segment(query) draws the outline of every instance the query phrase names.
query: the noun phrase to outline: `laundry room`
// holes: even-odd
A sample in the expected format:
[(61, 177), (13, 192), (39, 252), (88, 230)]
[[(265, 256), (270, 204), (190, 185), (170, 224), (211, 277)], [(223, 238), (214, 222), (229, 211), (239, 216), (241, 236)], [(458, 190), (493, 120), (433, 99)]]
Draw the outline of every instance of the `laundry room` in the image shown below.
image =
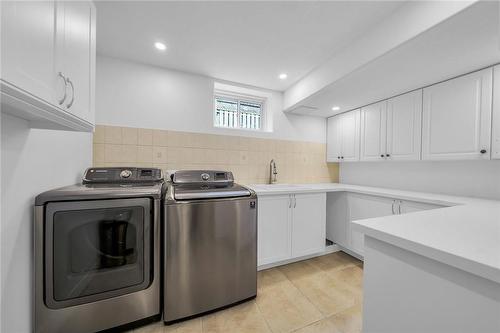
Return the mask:
[(0, 333), (185, 332), (341, 333), (418, 332), (500, 332), (500, 290), (500, 3), (496, 1), (107, 1), (103, 0), (53, 1), (7, 1), (0, 1), (0, 144), (0, 307)]

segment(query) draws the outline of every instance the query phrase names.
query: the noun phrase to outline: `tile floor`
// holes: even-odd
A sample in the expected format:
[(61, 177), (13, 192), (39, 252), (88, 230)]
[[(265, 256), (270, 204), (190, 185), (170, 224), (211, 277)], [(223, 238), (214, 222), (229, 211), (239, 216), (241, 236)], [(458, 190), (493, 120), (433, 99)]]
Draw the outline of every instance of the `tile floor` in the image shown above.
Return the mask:
[(281, 332), (314, 333), (354, 333), (361, 332), (362, 314), (362, 279), (363, 271), (362, 262), (342, 252), (337, 252), (331, 254), (259, 272), (258, 277), (258, 295), (256, 299), (221, 311), (169, 326), (165, 326), (160, 322), (135, 329), (132, 333), (209, 333), (228, 332), (232, 333), (245, 332), (251, 333), (256, 332), (276, 333)]

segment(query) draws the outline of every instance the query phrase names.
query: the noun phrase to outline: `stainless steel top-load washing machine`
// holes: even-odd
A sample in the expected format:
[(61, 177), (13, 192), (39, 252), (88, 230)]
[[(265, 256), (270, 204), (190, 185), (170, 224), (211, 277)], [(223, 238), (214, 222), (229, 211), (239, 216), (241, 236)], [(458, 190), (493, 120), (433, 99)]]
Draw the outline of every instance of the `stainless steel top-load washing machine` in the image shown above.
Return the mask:
[(81, 184), (60, 188), (40, 194), (35, 201), (34, 255), (35, 259), (35, 332), (87, 333), (103, 330), (160, 315), (160, 253), (160, 228), (161, 204), (165, 191), (162, 170), (153, 168), (88, 168)]
[(203, 170), (176, 171), (172, 176), (168, 192), (165, 199), (164, 247), (165, 251), (164, 278), (164, 321), (168, 323), (210, 311), (255, 297), (257, 293), (257, 198), (255, 193), (249, 189), (234, 183), (232, 172)]

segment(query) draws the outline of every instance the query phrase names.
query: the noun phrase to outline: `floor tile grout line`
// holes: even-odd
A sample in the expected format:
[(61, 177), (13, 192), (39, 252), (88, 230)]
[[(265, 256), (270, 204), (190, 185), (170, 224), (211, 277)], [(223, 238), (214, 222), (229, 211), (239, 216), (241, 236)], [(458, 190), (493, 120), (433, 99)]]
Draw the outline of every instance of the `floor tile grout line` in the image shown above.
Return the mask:
[[(255, 304), (259, 313), (262, 317), (263, 318), (265, 323), (266, 323), (266, 325), (271, 333), (275, 333), (268, 321), (262, 312), (256, 300), (255, 303)], [(257, 296), (258, 298), (258, 295)]]
[[(302, 296), (304, 296), (311, 305), (321, 314), (321, 318), (317, 320), (321, 320), (325, 318), (324, 314), (322, 312), (311, 300), (308, 296), (304, 294), (304, 293), (293, 281), (289, 279), (287, 275), (278, 267), (278, 269), (286, 278), (299, 292)], [(307, 326), (313, 323), (309, 323), (309, 324), (302, 327), (302, 328)], [(292, 331), (289, 332), (293, 332), (293, 329)], [(299, 327), (298, 329), (300, 329)]]

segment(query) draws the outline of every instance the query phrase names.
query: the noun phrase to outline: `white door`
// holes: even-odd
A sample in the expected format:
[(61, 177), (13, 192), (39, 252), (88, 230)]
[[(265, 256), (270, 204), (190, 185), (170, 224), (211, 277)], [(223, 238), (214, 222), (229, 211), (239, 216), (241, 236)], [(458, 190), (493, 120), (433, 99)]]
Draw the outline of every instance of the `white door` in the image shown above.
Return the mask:
[(93, 8), (91, 3), (86, 1), (65, 1), (57, 4), (57, 60), (56, 65), (67, 78), (68, 89), (68, 97), (64, 104), (68, 111), (80, 118), (91, 122), (93, 117), (93, 113), (91, 109), (91, 67), (93, 44), (92, 33), (92, 14)]
[(393, 160), (419, 160), (421, 151), (421, 128), (422, 106), (422, 89), (408, 93), (389, 99), (387, 105), (387, 158)]
[(328, 118), (327, 123), (327, 162), (336, 162), (340, 161), (341, 151), (341, 139), (342, 133), (341, 120), (341, 116), (336, 116)]
[(436, 209), (446, 207), (439, 205), (426, 203), (411, 201), (402, 200), (398, 202), (398, 211), (402, 214), (410, 213), (415, 212), (427, 210)]
[(422, 159), (427, 160), (460, 159), (490, 159), (492, 84), (492, 68), (479, 71), (423, 89)]
[(496, 159), (500, 159), (500, 65), (494, 66), (494, 77), (495, 87), (493, 91), (493, 116), (492, 123), (493, 121), (492, 132), (492, 158)]
[(341, 115), (342, 136), (341, 153), (341, 161), (359, 161), (359, 156), (360, 134), (359, 130), (360, 128), (360, 110), (354, 110)]
[(387, 116), (386, 112), (387, 106), (387, 101), (383, 101), (361, 108), (361, 128), (360, 159), (363, 161), (381, 161), (385, 160), (386, 154), (386, 122)]
[(326, 238), (325, 234), (326, 224), (326, 193), (319, 193), (317, 194), (297, 194), (293, 195), (292, 210), (292, 257), (299, 257), (324, 251)]
[[(362, 220), (365, 219), (386, 216), (393, 215), (396, 211), (395, 200), (389, 198), (349, 193), (348, 195), (348, 199), (350, 214), (350, 221)], [(364, 255), (364, 234), (353, 229), (350, 224), (348, 232), (350, 236), (350, 244), (349, 248), (357, 254)]]
[[(55, 28), (55, 6), (53, 1), (1, 1), (1, 54), (2, 80), (7, 82), (49, 103), (54, 104), (55, 100), (62, 97), (64, 93), (64, 83), (62, 79), (58, 79), (54, 66)], [(58, 92), (60, 96), (54, 96), (57, 84), (60, 88)]]
[(258, 266), (268, 264), (291, 258), (291, 248), (290, 239), (291, 235), (290, 222), (291, 200), (289, 195), (280, 195), (278, 196), (262, 196), (258, 198)]

